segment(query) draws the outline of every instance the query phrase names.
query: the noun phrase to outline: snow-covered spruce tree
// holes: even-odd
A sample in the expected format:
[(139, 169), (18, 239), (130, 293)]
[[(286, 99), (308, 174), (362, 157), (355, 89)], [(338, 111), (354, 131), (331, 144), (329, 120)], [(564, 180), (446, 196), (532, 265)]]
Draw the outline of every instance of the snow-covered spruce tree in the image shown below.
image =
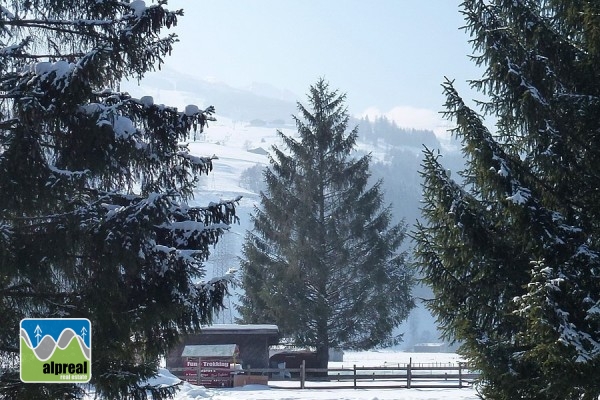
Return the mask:
[(482, 373), (482, 394), (489, 399), (597, 399), (600, 394), (600, 269), (600, 177), (598, 170), (600, 157), (600, 3), (575, 1), (467, 0), (462, 5), (475, 50), (480, 53), (474, 60), (486, 67), (483, 78), (472, 83), (491, 99), (483, 105), (483, 112), (497, 118), (496, 132), (492, 135), (477, 113), (467, 107), (450, 82), (445, 83), (447, 116), (457, 123), (454, 133), (461, 139), (468, 165), (459, 184), (445, 172), (438, 155), (426, 151), (423, 171), (424, 183), (424, 221), (416, 228), (417, 258), (428, 283), (434, 288), (435, 298), (430, 305), (448, 336), (462, 342), (461, 350)]
[(239, 310), (244, 323), (277, 323), (283, 334), (299, 345), (315, 347), (320, 366), (327, 367), (329, 347), (363, 349), (397, 343), (401, 337), (393, 337), (392, 332), (407, 316), (414, 304), (410, 294), (412, 278), (405, 263), (405, 254), (399, 253), (398, 248), (405, 236), (403, 225), (390, 226), (391, 213), (388, 206), (384, 208), (380, 182), (368, 187), (370, 155), (356, 159), (351, 156), (356, 144), (357, 128), (347, 132), (349, 117), (344, 105), (345, 95), (330, 90), (328, 84), (322, 79), (309, 89), (309, 109), (298, 103), (301, 118), (295, 118), (300, 141), (279, 132), (287, 151), (274, 147), (270, 167), (265, 174), (267, 191), (261, 194), (261, 206), (255, 210), (253, 231), (248, 233), (243, 249), (242, 268), (242, 284), (245, 291)]
[(211, 171), (211, 158), (193, 157), (183, 143), (192, 129), (202, 129), (214, 110), (188, 106), (184, 112), (154, 103), (150, 97), (137, 99), (115, 89), (123, 78), (138, 79), (146, 72), (154, 69), (171, 50), (176, 37), (160, 35), (164, 28), (173, 27), (182, 11), (168, 12), (165, 0), (146, 7), (143, 1), (90, 0), (68, 1), (56, 0), (4, 1), (0, 2), (0, 331), (0, 397), (15, 399), (72, 398), (82, 396), (82, 388), (71, 384), (52, 385), (20, 383), (18, 370), (19, 322), (24, 317), (86, 317), (93, 322), (92, 381), (98, 395), (107, 398), (160, 398), (173, 394), (177, 387), (151, 387), (142, 382), (156, 374), (159, 360), (178, 339), (180, 334), (206, 323), (222, 305), (229, 277), (202, 283), (203, 267), (208, 251), (235, 216), (235, 201), (218, 203), (205, 207), (188, 206), (198, 175)]

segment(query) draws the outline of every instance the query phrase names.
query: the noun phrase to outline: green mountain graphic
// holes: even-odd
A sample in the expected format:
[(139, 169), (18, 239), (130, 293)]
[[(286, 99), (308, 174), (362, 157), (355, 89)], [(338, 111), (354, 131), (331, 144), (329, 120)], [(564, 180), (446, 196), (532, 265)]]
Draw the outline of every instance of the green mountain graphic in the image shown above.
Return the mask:
[(91, 350), (86, 345), (82, 338), (71, 329), (69, 328), (63, 330), (59, 336), (58, 341), (56, 341), (49, 335), (44, 336), (42, 340), (35, 346), (32, 344), (26, 329), (21, 329), (20, 334), (27, 344), (28, 347), (32, 348), (38, 359), (45, 361), (51, 357), (56, 348), (65, 349), (75, 337), (78, 341), (83, 353), (89, 361)]
[[(85, 353), (89, 354), (89, 349), (85, 346), (77, 335), (66, 335), (70, 339), (65, 348), (61, 348), (65, 341), (59, 338), (60, 346), (52, 340), (52, 351), (47, 351), (51, 343), (46, 343), (43, 353), (50, 357), (44, 360), (40, 360), (36, 354), (36, 350), (31, 348), (31, 343), (25, 331), (25, 336), (21, 334), (21, 380), (25, 382), (61, 382), (65, 383), (70, 382), (88, 382), (91, 377), (91, 364), (90, 360)], [(73, 363), (73, 369), (79, 365), (80, 371), (85, 362), (86, 373), (68, 373), (68, 365)], [(46, 363), (46, 370), (50, 369), (52, 363), (54, 363), (51, 373), (44, 373), (44, 366)]]

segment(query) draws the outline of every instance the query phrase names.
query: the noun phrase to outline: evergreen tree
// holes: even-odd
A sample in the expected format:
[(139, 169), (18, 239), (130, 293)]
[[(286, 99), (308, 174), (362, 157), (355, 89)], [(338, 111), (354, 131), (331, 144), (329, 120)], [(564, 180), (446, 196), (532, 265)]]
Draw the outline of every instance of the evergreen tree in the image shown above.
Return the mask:
[(462, 5), (478, 56), (476, 62), (486, 67), (484, 77), (472, 84), (491, 98), (483, 107), (483, 113), (497, 118), (496, 133), (492, 134), (479, 114), (466, 106), (450, 81), (445, 83), (447, 116), (458, 124), (454, 132), (462, 141), (467, 163), (460, 185), (445, 172), (438, 154), (427, 150), (423, 167), (424, 187), (423, 223), (416, 228), (418, 262), (436, 297), (430, 304), (446, 334), (462, 343), (461, 350), (482, 373), (482, 394), (488, 399), (597, 399), (600, 394), (600, 269), (600, 176), (597, 171), (600, 154), (600, 79), (600, 3), (587, 1), (467, 0)]
[(309, 89), (309, 109), (298, 103), (301, 118), (295, 118), (300, 140), (278, 133), (285, 146), (285, 151), (275, 146), (270, 168), (265, 173), (267, 189), (261, 196), (261, 207), (254, 210), (254, 231), (248, 233), (243, 249), (242, 270), (242, 285), (245, 291), (239, 310), (244, 323), (277, 323), (283, 334), (299, 345), (316, 347), (319, 366), (327, 367), (329, 347), (363, 349), (397, 343), (400, 338), (392, 336), (392, 331), (406, 317), (413, 305), (410, 293), (412, 279), (405, 263), (405, 254), (396, 252), (406, 234), (402, 225), (390, 226), (391, 214), (389, 208), (384, 207), (380, 181), (368, 187), (370, 155), (355, 159), (350, 157), (356, 145), (357, 128), (347, 132), (349, 116), (344, 105), (345, 95), (330, 90), (328, 84), (322, 79)]
[(13, 399), (74, 398), (83, 396), (82, 386), (70, 385), (21, 384), (18, 371), (19, 321), (27, 317), (55, 317), (90, 318), (93, 330), (92, 379), (97, 395), (109, 398), (161, 398), (173, 394), (177, 387), (153, 387), (143, 382), (156, 374), (159, 361), (182, 334), (210, 321), (214, 311), (220, 310), (230, 277), (202, 283), (203, 266), (210, 248), (235, 217), (235, 201), (194, 208), (188, 205), (199, 175), (211, 171), (211, 159), (192, 156), (183, 143), (192, 129), (202, 129), (213, 113), (212, 106), (204, 111), (190, 105), (183, 111), (153, 103), (152, 97), (135, 98), (116, 89), (123, 78), (138, 79), (161, 64), (164, 56), (169, 54), (177, 37), (161, 35), (163, 29), (174, 26), (182, 11), (167, 11), (165, 0), (146, 7), (143, 1), (89, 0), (2, 0), (0, 11), (0, 310), (0, 397)]

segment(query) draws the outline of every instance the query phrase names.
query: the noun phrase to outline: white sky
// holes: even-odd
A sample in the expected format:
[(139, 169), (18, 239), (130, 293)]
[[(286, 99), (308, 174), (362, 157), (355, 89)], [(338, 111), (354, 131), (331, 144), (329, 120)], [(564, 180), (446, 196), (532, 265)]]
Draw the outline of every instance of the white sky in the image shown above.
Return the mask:
[(279, 89), (288, 89), (297, 95), (296, 100), (304, 101), (309, 86), (320, 77), (325, 77), (332, 87), (346, 93), (351, 114), (386, 114), (405, 127), (435, 129), (444, 124), (438, 112), (443, 109), (444, 97), (440, 86), (446, 76), (455, 80), (466, 100), (482, 96), (469, 90), (466, 80), (480, 77), (481, 71), (467, 58), (472, 52), (467, 33), (459, 28), (465, 23), (458, 7), (460, 0), (243, 0), (169, 0), (169, 9), (184, 8), (185, 14), (173, 30), (181, 37), (172, 56), (166, 60), (167, 67), (201, 78), (210, 78), (235, 87), (245, 87), (255, 82), (271, 84)]

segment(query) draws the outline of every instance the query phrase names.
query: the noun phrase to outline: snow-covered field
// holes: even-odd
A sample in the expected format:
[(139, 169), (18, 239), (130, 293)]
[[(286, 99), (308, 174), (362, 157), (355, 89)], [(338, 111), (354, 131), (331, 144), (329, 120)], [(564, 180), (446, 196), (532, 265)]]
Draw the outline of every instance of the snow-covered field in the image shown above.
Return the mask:
[[(267, 386), (255, 385), (250, 385), (239, 388), (219, 389), (209, 389), (184, 383), (175, 400), (207, 399), (214, 400), (232, 400), (236, 399), (257, 400), (474, 400), (478, 399), (475, 389), (470, 388), (454, 389), (340, 389), (272, 389)], [(330, 368), (358, 366), (379, 366), (408, 363), (410, 359), (412, 363), (431, 364), (457, 364), (460, 359), (455, 353), (414, 353), (387, 351), (369, 351), (367, 352), (349, 352), (344, 355), (344, 362), (330, 362)], [(179, 380), (163, 369), (161, 377), (157, 378), (159, 382), (171, 383)], [(298, 387), (298, 382), (290, 382), (290, 386)], [(277, 381), (277, 385), (281, 385), (282, 381)]]
[(223, 400), (237, 400), (241, 399), (248, 400), (474, 400), (478, 399), (475, 391), (471, 389), (358, 389), (307, 389), (303, 390), (297, 389), (270, 389), (264, 386), (253, 385), (234, 389), (218, 389), (212, 390), (195, 387), (192, 385), (186, 384), (176, 399), (181, 400), (200, 399)]
[[(277, 386), (289, 386), (291, 389), (277, 389), (261, 385), (249, 385), (237, 388), (212, 389), (194, 385), (184, 382), (174, 400), (475, 400), (479, 399), (475, 389), (471, 388), (419, 389), (334, 389), (299, 389), (299, 383), (295, 381), (284, 382), (276, 381)], [(416, 353), (388, 351), (345, 352), (343, 362), (330, 362), (330, 368), (361, 366), (382, 366), (408, 363), (440, 365), (457, 364), (460, 360), (459, 356), (453, 353)], [(159, 375), (150, 383), (155, 384), (173, 385), (181, 381), (165, 369), (161, 369)], [(92, 400), (94, 396), (92, 391), (87, 400)], [(328, 386), (336, 385), (328, 382)]]

